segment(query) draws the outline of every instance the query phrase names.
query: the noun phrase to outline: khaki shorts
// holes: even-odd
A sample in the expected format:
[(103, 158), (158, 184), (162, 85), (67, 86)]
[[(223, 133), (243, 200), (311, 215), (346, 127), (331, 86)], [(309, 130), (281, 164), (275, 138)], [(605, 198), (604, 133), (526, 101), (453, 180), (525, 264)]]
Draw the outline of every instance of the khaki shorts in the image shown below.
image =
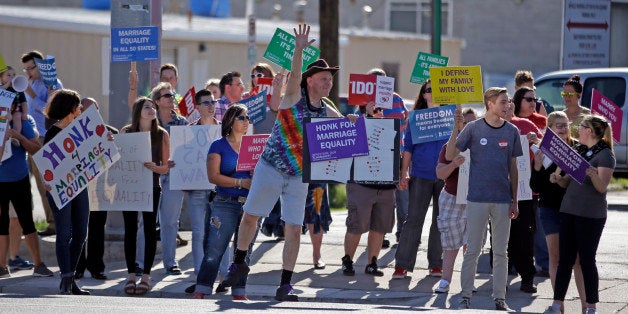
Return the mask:
[(355, 234), (360, 234), (365, 233), (371, 230), (383, 233), (390, 233), (395, 223), (395, 189), (378, 189), (367, 187), (354, 183), (348, 183), (346, 187), (348, 215), (346, 220), (347, 232)]

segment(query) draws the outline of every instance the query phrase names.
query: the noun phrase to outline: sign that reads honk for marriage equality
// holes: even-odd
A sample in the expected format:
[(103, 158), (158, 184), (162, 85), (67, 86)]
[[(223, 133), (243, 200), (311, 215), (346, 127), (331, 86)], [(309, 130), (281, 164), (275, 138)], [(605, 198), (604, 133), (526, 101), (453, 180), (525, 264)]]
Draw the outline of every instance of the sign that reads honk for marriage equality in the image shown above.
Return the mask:
[(62, 208), (88, 186), (90, 182), (96, 179), (120, 159), (120, 154), (114, 142), (108, 140), (108, 133), (102, 118), (96, 108), (91, 106), (71, 123), (63, 129), (50, 141), (43, 146), (33, 157), (39, 171), (44, 179), (44, 183), (51, 187), (50, 192), (58, 208)]
[(366, 133), (366, 129), (364, 117), (360, 117), (355, 123), (351, 123), (347, 118), (341, 119), (332, 119), (319, 122), (315, 122), (306, 124), (307, 138), (311, 162), (315, 162), (329, 160), (369, 155), (368, 143)]
[(581, 185), (586, 177), (586, 171), (590, 166), (590, 164), (558, 136), (548, 128), (545, 133), (540, 146), (541, 151), (557, 165), (561, 169), (571, 176), (571, 177)]

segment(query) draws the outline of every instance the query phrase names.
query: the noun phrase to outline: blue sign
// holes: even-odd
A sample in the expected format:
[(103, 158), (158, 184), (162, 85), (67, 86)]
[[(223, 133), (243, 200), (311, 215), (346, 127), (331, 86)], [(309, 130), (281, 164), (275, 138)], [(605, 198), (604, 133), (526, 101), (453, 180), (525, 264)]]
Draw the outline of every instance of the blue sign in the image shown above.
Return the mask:
[(456, 105), (448, 105), (435, 108), (416, 110), (410, 111), (409, 125), (412, 137), (412, 143), (415, 144), (440, 140), (450, 138), (454, 124), (454, 114), (456, 109)]
[(248, 111), (248, 114), (250, 118), (250, 123), (256, 125), (265, 120), (266, 116), (267, 109), (266, 102), (266, 95), (267, 95), (266, 91), (262, 91), (254, 96), (241, 100), (237, 103), (241, 104), (247, 107)]
[(34, 60), (37, 66), (40, 76), (46, 87), (48, 87), (54, 90), (58, 89), (59, 87), (57, 83), (57, 72), (56, 68), (55, 57), (49, 55), (44, 59), (35, 58)]
[(159, 31), (158, 27), (149, 27), (111, 28), (111, 62), (148, 61), (157, 60), (159, 55)]

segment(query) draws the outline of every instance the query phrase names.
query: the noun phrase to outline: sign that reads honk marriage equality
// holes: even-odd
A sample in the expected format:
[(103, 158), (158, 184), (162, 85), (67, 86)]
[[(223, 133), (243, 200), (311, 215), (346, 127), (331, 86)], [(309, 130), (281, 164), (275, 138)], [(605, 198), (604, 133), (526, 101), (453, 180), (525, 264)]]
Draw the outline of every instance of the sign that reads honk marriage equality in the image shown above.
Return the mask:
[(44, 179), (44, 183), (51, 187), (50, 192), (58, 208), (62, 208), (88, 186), (90, 182), (96, 179), (106, 171), (113, 164), (120, 159), (120, 154), (114, 142), (108, 140), (108, 133), (102, 118), (96, 108), (91, 106), (71, 123), (63, 129), (50, 141), (43, 146), (33, 157), (39, 171)]
[(311, 162), (315, 162), (329, 160), (369, 155), (368, 143), (366, 133), (366, 129), (364, 117), (360, 117), (355, 123), (351, 123), (347, 118), (341, 119), (331, 119), (319, 122), (315, 122), (306, 124), (308, 145)]
[(435, 104), (483, 104), (483, 89), (481, 71), (480, 66), (459, 66), (457, 67), (434, 67), (430, 68), (430, 72), (432, 92), (432, 99)]
[(540, 146), (541, 151), (556, 164), (559, 168), (563, 170), (581, 185), (586, 177), (586, 171), (590, 166), (590, 164), (558, 136), (548, 128), (545, 133)]

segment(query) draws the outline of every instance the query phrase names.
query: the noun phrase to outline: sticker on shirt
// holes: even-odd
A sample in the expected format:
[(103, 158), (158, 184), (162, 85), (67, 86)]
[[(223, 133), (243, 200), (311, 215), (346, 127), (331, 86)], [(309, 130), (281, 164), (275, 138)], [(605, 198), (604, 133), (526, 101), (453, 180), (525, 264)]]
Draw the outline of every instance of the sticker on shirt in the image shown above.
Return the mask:
[(488, 142), (486, 138), (481, 138), (480, 140), (480, 144), (484, 146), (485, 145), (487, 145), (487, 141)]
[(500, 140), (498, 143), (499, 147), (503, 149), (507, 148), (508, 144), (506, 140)]

